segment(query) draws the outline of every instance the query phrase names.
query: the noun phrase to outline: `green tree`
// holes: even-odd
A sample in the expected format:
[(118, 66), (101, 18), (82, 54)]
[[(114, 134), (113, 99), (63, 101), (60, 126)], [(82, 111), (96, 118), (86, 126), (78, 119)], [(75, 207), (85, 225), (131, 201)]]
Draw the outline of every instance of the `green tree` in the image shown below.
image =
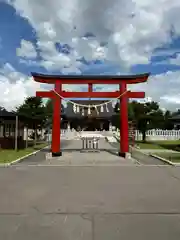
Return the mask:
[(46, 116), (45, 107), (44, 107), (42, 99), (38, 97), (27, 97), (24, 102), (23, 104), (16, 108), (16, 111), (21, 118), (23, 118), (25, 123), (28, 128), (32, 128), (34, 131), (34, 138), (36, 144), (37, 130), (38, 129), (42, 129), (45, 123), (47, 118)]
[(129, 103), (128, 106), (128, 117), (129, 121), (133, 121), (135, 117), (134, 112), (134, 111), (133, 107), (131, 103)]
[(172, 113), (168, 110), (166, 110), (166, 112), (164, 114), (163, 129), (172, 130), (174, 126), (172, 119), (171, 121)]
[(52, 99), (48, 99), (48, 100), (45, 105), (45, 111), (47, 118), (46, 126), (50, 126), (51, 127), (52, 126), (52, 122), (53, 108), (53, 103)]
[[(2, 118), (2, 115), (6, 112), (8, 111), (4, 108), (5, 107), (0, 106), (0, 126), (3, 125), (4, 121)], [(4, 134), (4, 133), (3, 132), (3, 134)]]
[[(121, 102), (117, 101), (114, 108), (114, 112), (117, 113), (113, 115), (112, 120), (112, 124), (118, 128), (119, 128), (121, 119), (120, 104), (120, 103)], [(134, 113), (133, 108), (131, 104), (132, 103), (128, 103), (128, 120), (131, 121), (134, 119)], [(123, 118), (123, 114), (122, 112), (122, 116)]]
[[(52, 125), (53, 108), (53, 101), (52, 99), (48, 99), (48, 100), (45, 105), (45, 113), (47, 117), (47, 126), (51, 127)], [(65, 105), (61, 104), (61, 113), (65, 112), (64, 111), (64, 106)]]
[(118, 100), (115, 105), (114, 110), (115, 113), (119, 113), (120, 111), (120, 104)]
[(137, 129), (142, 133), (143, 137), (143, 141), (146, 141), (146, 131), (153, 128), (162, 128), (162, 125), (164, 118), (162, 110), (159, 108), (159, 104), (158, 103), (154, 101), (145, 103), (141, 103), (134, 101), (133, 100), (132, 104), (134, 119), (136, 123)]

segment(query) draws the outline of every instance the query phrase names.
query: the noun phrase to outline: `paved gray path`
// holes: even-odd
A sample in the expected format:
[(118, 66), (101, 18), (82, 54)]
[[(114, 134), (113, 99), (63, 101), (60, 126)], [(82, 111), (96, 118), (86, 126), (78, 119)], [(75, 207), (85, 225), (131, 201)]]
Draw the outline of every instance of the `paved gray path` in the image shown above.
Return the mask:
[(39, 153), (34, 156), (32, 156), (28, 158), (17, 165), (48, 165), (69, 166), (88, 166), (95, 165), (100, 166), (105, 165), (103, 166), (118, 165), (116, 166), (123, 165), (131, 165), (135, 164), (133, 160), (129, 159), (125, 159), (121, 157), (118, 156), (118, 149), (117, 149), (112, 146), (104, 139), (100, 139), (99, 145), (100, 151), (101, 152), (81, 152), (82, 148), (82, 144), (81, 140), (65, 140), (61, 142), (62, 155), (61, 157), (57, 157), (49, 158), (48, 155), (48, 149), (46, 149)]
[[(151, 152), (149, 151), (148, 151), (144, 150), (146, 151), (139, 149), (134, 149), (133, 152), (132, 156), (135, 158), (136, 163), (140, 164), (141, 165), (166, 165), (168, 164), (158, 159), (151, 156), (148, 156), (148, 154)], [(115, 149), (119, 149), (119, 147), (120, 143), (118, 142), (111, 142), (113, 143), (108, 143)], [(143, 153), (147, 154), (147, 155), (141, 154)], [(151, 151), (154, 153), (156, 152)]]
[(100, 149), (100, 153), (84, 153), (80, 152), (82, 145), (81, 140), (65, 140), (61, 141), (62, 156), (58, 158), (46, 159), (47, 155), (48, 155), (49, 149), (45, 149), (35, 155), (29, 157), (24, 161), (23, 161), (17, 165), (48, 165), (71, 166), (88, 166), (95, 165), (99, 166), (105, 165), (103, 166), (115, 165), (119, 166), (120, 165), (133, 165), (137, 164), (146, 165), (164, 165), (164, 163), (156, 158), (145, 156), (141, 154), (136, 153), (138, 160), (132, 159), (126, 160), (118, 156), (119, 147), (119, 143), (109, 143), (102, 138), (99, 145)]
[(51, 239), (74, 240), (99, 240), (120, 239), (127, 240), (131, 239), (138, 240), (150, 240), (154, 239), (173, 240), (180, 240), (180, 168), (167, 167), (143, 166), (95, 167), (50, 167), (19, 165), (7, 168), (0, 168), (0, 239), (7, 240), (47, 240)]
[(118, 156), (113, 153), (111, 153), (107, 151), (102, 151), (99, 153), (92, 153), (71, 152), (73, 153), (68, 152), (64, 152), (62, 157), (52, 158), (48, 159), (42, 163), (40, 164), (48, 165), (67, 166), (111, 166), (132, 165), (137, 164), (131, 159), (125, 159)]

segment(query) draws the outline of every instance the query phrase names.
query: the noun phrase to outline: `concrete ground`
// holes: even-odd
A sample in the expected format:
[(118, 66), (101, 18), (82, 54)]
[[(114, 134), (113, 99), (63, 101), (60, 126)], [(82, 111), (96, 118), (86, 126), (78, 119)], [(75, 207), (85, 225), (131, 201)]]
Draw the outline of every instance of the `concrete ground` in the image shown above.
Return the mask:
[[(133, 162), (126, 164), (122, 163), (122, 159), (120, 159), (121, 164), (115, 164), (110, 166), (100, 165), (94, 165), (90, 167), (85, 166), (79, 167), (69, 165), (65, 166), (54, 164), (46, 164), (45, 156), (47, 152), (43, 151), (21, 163), (10, 167), (0, 168), (0, 239), (7, 240), (28, 240), (71, 239), (98, 240), (121, 239), (148, 240), (152, 239), (175, 240), (180, 240), (180, 168), (176, 167), (168, 166), (137, 165)], [(72, 149), (74, 142), (64, 142), (65, 153), (68, 153), (67, 148)], [(110, 162), (114, 155), (104, 151), (102, 155), (102, 159), (108, 157)], [(91, 153), (91, 159), (94, 153)], [(61, 161), (56, 158), (55, 161)], [(89, 155), (85, 154), (85, 158)]]
[(20, 163), (22, 165), (42, 165), (46, 166), (47, 165), (68, 166), (90, 166), (94, 165), (99, 166), (108, 166), (115, 165), (119, 166), (124, 165), (133, 165), (135, 161), (134, 159), (126, 159), (126, 160), (123, 158), (118, 156), (118, 152), (119, 152), (118, 148), (116, 148), (112, 146), (104, 139), (100, 139), (99, 143), (99, 147), (100, 151), (94, 152), (87, 152), (81, 151), (82, 149), (82, 144), (80, 140), (65, 140), (61, 142), (62, 156), (60, 157), (51, 157), (50, 153), (48, 153), (48, 149), (47, 149), (43, 151), (37, 155), (41, 154), (42, 157), (31, 157)]

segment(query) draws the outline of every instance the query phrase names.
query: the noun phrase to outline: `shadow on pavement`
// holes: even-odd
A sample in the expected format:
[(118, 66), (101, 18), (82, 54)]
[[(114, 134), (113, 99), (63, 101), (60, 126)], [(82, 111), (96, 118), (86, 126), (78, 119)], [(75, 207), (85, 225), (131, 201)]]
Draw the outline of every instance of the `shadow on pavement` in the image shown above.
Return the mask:
[(110, 150), (106, 149), (105, 151), (112, 155), (119, 156), (118, 153), (118, 149), (112, 150), (113, 149)]
[[(51, 147), (49, 146), (30, 156), (17, 163), (16, 165), (19, 164), (32, 165), (36, 164), (40, 164), (46, 160), (46, 157), (47, 153), (51, 152)], [(76, 148), (72, 146), (72, 141), (68, 140), (65, 140), (61, 141), (61, 151), (64, 152), (70, 153), (77, 152), (82, 152), (80, 151), (84, 149), (80, 148), (82, 147), (76, 147)], [(89, 151), (87, 150), (87, 152), (96, 152), (97, 153), (106, 152), (112, 155), (117, 156), (118, 156), (118, 153), (119, 149), (116, 149), (114, 145), (110, 143), (109, 148), (100, 148), (96, 150), (95, 148), (94, 150), (93, 149)], [(86, 150), (85, 151), (81, 151), (83, 152), (86, 152)]]

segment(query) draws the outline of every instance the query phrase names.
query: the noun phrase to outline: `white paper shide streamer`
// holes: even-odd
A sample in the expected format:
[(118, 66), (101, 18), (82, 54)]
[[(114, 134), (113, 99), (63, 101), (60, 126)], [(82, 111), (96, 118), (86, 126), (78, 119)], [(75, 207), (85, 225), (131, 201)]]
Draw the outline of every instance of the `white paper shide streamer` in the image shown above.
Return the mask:
[(76, 104), (73, 104), (73, 112), (76, 113)]
[(85, 105), (76, 103), (70, 100), (65, 99), (64, 97), (60, 96), (60, 94), (54, 90), (55, 94), (56, 94), (62, 99), (67, 102), (71, 103), (73, 106), (73, 112), (76, 113), (80, 113), (80, 111), (82, 116), (86, 115), (85, 114), (85, 112), (84, 108), (88, 109), (87, 110), (88, 115), (92, 114), (91, 113), (91, 107), (93, 107), (96, 111), (98, 116), (99, 114), (99, 112), (104, 112), (104, 105), (105, 107), (105, 111), (108, 112), (109, 112), (108, 106), (111, 102), (113, 108), (116, 104), (118, 99), (118, 102), (122, 96), (128, 92), (128, 91), (125, 92), (115, 99), (108, 101), (102, 104), (92, 105)]
[(84, 116), (84, 108), (82, 108), (82, 116)]
[[(104, 111), (104, 105), (105, 107), (105, 111), (108, 112), (109, 112), (109, 110), (108, 106), (109, 102), (105, 102), (105, 103), (97, 105), (84, 105), (73, 103), (73, 112), (76, 113), (80, 113), (80, 107), (81, 109), (81, 113), (83, 117), (85, 115), (85, 111), (84, 107), (88, 108), (87, 109), (87, 114), (90, 115), (91, 113), (91, 108), (94, 108), (97, 113), (98, 116), (99, 114), (99, 110), (102, 114)], [(111, 102), (113, 106), (113, 101), (111, 101)], [(98, 111), (98, 107), (100, 108)]]
[(92, 114), (91, 113), (91, 106), (89, 104), (88, 109), (88, 115)]
[(106, 112), (109, 112), (108, 106), (106, 102), (105, 107), (106, 105)]
[(101, 113), (105, 112), (104, 111), (104, 106), (102, 104), (100, 109)]
[(94, 107), (97, 113), (98, 116), (99, 114), (98, 107), (95, 105)]

